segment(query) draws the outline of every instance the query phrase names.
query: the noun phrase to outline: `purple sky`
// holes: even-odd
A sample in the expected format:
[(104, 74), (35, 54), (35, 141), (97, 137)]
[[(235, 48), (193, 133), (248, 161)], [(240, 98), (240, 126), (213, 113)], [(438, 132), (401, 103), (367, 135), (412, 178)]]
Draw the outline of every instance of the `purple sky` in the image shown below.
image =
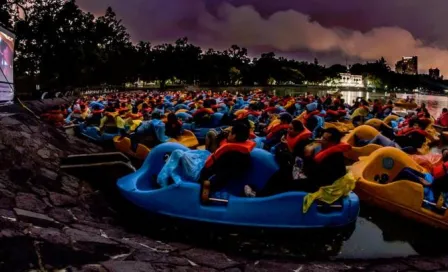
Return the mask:
[(77, 0), (78, 4), (84, 9), (98, 15), (103, 14), (107, 6), (112, 6), (131, 34), (134, 41), (147, 40), (155, 44), (163, 42), (171, 42), (180, 37), (188, 36), (191, 41), (205, 48), (212, 47), (219, 49), (227, 48), (234, 43), (248, 48), (251, 55), (256, 55), (262, 50), (271, 50), (280, 55), (310, 60), (317, 56), (322, 63), (329, 64), (337, 62), (345, 63), (345, 58), (351, 62), (362, 60), (373, 60), (383, 56), (392, 64), (405, 55), (418, 55), (420, 72), (426, 72), (428, 68), (439, 67), (443, 72), (448, 71), (448, 37), (444, 26), (448, 25), (448, 0), (377, 0), (373, 1), (353, 0), (166, 0)]

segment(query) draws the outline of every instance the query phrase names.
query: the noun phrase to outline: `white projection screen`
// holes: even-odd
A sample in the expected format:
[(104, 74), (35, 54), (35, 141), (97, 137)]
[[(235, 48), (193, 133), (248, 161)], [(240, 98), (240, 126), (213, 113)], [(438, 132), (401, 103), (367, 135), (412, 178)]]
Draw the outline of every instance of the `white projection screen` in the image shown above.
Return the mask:
[(13, 33), (0, 26), (0, 69), (1, 67), (0, 76), (0, 103), (3, 103), (12, 101), (14, 97), (14, 80), (13, 71), (14, 51), (14, 47), (15, 37)]

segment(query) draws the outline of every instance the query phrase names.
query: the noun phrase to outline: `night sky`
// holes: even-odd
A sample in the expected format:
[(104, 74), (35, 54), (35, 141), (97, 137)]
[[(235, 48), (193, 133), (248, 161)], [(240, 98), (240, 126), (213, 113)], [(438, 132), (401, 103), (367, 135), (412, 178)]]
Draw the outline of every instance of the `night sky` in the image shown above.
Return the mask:
[(97, 15), (103, 14), (107, 6), (112, 6), (131, 34), (133, 41), (146, 40), (154, 43), (171, 42), (180, 37), (187, 36), (190, 41), (205, 48), (226, 49), (232, 44), (248, 47), (250, 55), (254, 56), (263, 51), (274, 51), (277, 55), (308, 60), (318, 57), (321, 63), (327, 64), (374, 60), (384, 56), (391, 66), (403, 56), (419, 55), (419, 70), (426, 73), (429, 68), (438, 66), (442, 73), (448, 73), (448, 32), (444, 26), (448, 26), (448, 0), (378, 0), (372, 1), (354, 0), (131, 0), (77, 0), (78, 4), (85, 10)]

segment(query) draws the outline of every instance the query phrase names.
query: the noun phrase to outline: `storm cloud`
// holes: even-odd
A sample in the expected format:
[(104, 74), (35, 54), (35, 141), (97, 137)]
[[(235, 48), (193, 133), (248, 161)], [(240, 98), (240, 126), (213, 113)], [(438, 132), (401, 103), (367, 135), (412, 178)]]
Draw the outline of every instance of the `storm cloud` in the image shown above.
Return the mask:
[(346, 58), (353, 60), (375, 60), (383, 56), (392, 65), (403, 56), (417, 55), (419, 59), (419, 71), (425, 72), (432, 67), (438, 67), (443, 72), (448, 71), (448, 43), (443, 32), (443, 26), (448, 19), (442, 12), (448, 8), (448, 1), (434, 0), (430, 2), (415, 0), (400, 1), (394, 0), (360, 1), (351, 0), (341, 1), (314, 0), (308, 1), (288, 1), (284, 0), (268, 1), (242, 0), (226, 1), (186, 0), (78, 0), (82, 8), (97, 15), (102, 14), (107, 6), (112, 6), (128, 28), (134, 40), (148, 40), (153, 43), (170, 42), (180, 37), (187, 36), (193, 42), (205, 48), (212, 47), (222, 49), (234, 44), (247, 47), (252, 53), (257, 53), (262, 48), (267, 48), (287, 56), (295, 56), (295, 52), (305, 52), (316, 55), (332, 55), (319, 61), (328, 64), (337, 61), (344, 63)]

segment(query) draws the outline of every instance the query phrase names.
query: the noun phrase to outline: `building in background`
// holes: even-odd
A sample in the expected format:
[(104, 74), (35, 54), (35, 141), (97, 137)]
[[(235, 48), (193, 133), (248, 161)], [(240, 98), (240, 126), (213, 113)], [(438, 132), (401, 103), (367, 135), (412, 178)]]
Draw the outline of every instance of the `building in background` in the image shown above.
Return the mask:
[(326, 82), (322, 83), (322, 85), (333, 87), (356, 87), (361, 88), (365, 87), (362, 75), (353, 75), (349, 73), (340, 73), (338, 78), (327, 79)]
[(395, 69), (396, 73), (412, 75), (417, 75), (418, 73), (418, 57), (416, 56), (412, 56), (414, 57), (403, 57), (402, 60), (398, 61), (396, 64)]
[(432, 69), (433, 68), (429, 69), (429, 76), (433, 79), (438, 80), (443, 79), (443, 76), (440, 76), (440, 70), (438, 68)]

